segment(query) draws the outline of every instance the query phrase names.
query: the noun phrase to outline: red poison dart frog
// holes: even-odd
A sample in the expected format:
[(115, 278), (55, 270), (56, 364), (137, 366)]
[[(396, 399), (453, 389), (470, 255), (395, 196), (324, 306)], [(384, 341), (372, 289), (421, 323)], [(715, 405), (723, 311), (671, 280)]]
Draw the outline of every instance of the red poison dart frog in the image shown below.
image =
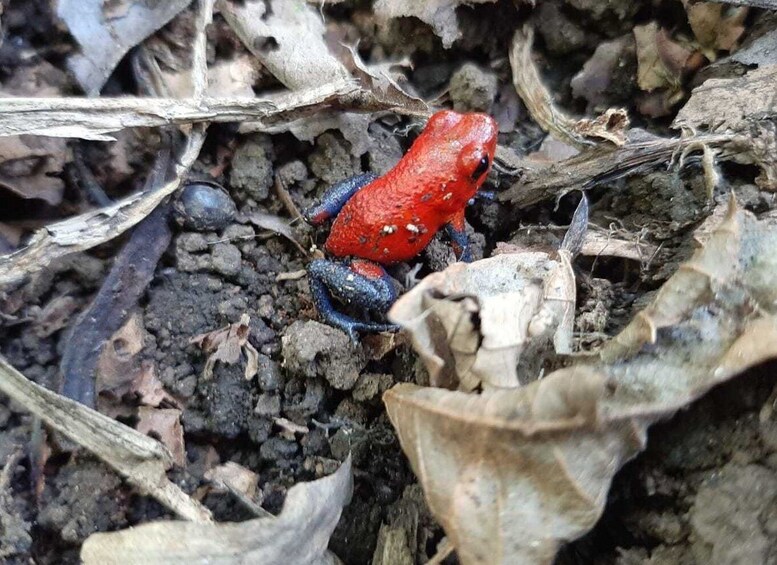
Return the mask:
[(326, 192), (320, 203), (305, 212), (305, 218), (313, 225), (319, 225), (331, 218), (336, 217), (323, 249), (335, 260), (318, 259), (311, 262), (308, 269), (311, 292), (318, 311), (326, 322), (347, 332), (356, 341), (358, 331), (389, 331), (397, 328), (390, 324), (360, 321), (336, 311), (332, 302), (332, 296), (370, 312), (384, 313), (397, 298), (392, 281), (383, 266), (412, 259), (424, 249), (441, 228), (445, 228), (452, 241), (457, 258), (463, 261), (472, 261), (465, 231), (465, 208), (483, 183), (492, 164), (496, 146), (498, 127), (489, 115), (472, 113), (462, 114), (445, 110), (434, 114), (405, 156), (382, 177), (367, 173), (337, 183)]

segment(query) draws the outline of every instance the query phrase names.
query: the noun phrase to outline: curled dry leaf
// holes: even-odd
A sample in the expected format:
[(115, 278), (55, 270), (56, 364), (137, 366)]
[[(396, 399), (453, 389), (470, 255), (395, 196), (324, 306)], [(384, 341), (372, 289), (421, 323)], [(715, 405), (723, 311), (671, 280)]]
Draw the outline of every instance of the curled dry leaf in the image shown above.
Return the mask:
[[(191, 0), (172, 0), (150, 3), (137, 0), (123, 0), (107, 3), (103, 0), (58, 0), (57, 14), (64, 22), (81, 47), (81, 53), (72, 56), (68, 65), (86, 93), (90, 95), (97, 95), (119, 62), (129, 50), (166, 24), (182, 10), (190, 4)], [(114, 9), (118, 3), (121, 9)]]
[(258, 352), (248, 340), (250, 332), (250, 318), (248, 314), (242, 314), (239, 321), (219, 329), (198, 335), (190, 339), (190, 343), (195, 344), (208, 355), (202, 378), (208, 379), (212, 377), (216, 361), (228, 364), (234, 364), (240, 361), (242, 352), (246, 355), (245, 379), (251, 379), (258, 373), (258, 362), (259, 356)]
[(252, 563), (315, 565), (336, 564), (339, 560), (327, 551), (327, 546), (344, 507), (349, 501), (352, 489), (351, 461), (349, 457), (334, 474), (311, 482), (296, 485), (289, 490), (281, 513), (278, 517), (258, 518), (239, 523), (201, 524), (182, 522), (155, 522), (117, 532), (92, 534), (82, 546), (81, 559), (85, 565), (92, 565), (109, 563), (117, 565), (160, 563), (187, 565), (206, 562), (215, 565), (226, 565)]
[(777, 243), (777, 219), (759, 220), (732, 205), (727, 217), (702, 248), (664, 285), (653, 303), (595, 357), (516, 390), (487, 390), (479, 395), (401, 384), (384, 394), (388, 414), (398, 433), (404, 450), (421, 481), (431, 509), (450, 537), (463, 563), (551, 564), (560, 544), (585, 534), (599, 519), (614, 472), (645, 447), (648, 426), (692, 402), (715, 385), (777, 355), (777, 262), (772, 251)]
[[(479, 387), (515, 387), (538, 377), (542, 363), (542, 351), (551, 339), (557, 351), (567, 353), (570, 349), (575, 299), (575, 283), (568, 252), (553, 254), (527, 251), (522, 253), (505, 254), (471, 263), (456, 263), (441, 272), (431, 274), (398, 300), (389, 312), (389, 319), (410, 331), (412, 343), (426, 365), (432, 385), (469, 391)], [(519, 374), (519, 360), (530, 345), (535, 345), (527, 356), (532, 362), (533, 366), (522, 366)]]
[(584, 148), (606, 141), (618, 146), (624, 145), (626, 141), (625, 135), (629, 125), (628, 115), (624, 109), (609, 109), (602, 115), (592, 120), (586, 119), (576, 120), (568, 116), (554, 106), (550, 92), (543, 85), (537, 68), (532, 59), (531, 52), (534, 34), (533, 29), (526, 25), (517, 30), (513, 37), (509, 55), (514, 86), (518, 94), (523, 101), (532, 117), (543, 129), (555, 137), (577, 148)]
[(495, 2), (493, 0), (377, 0), (373, 6), (376, 16), (384, 22), (392, 18), (403, 17), (415, 17), (431, 26), (436, 35), (440, 37), (445, 48), (449, 48), (461, 36), (456, 17), (456, 8), (461, 5), (470, 5)]
[[(329, 51), (324, 38), (325, 26), (320, 14), (315, 8), (300, 0), (272, 0), (267, 2), (251, 0), (242, 4), (220, 1), (219, 6), (222, 14), (244, 44), (279, 81), (292, 90), (298, 90), (349, 79), (350, 75), (344, 65)], [(370, 120), (369, 116), (339, 112), (333, 115), (313, 116), (291, 126), (291, 132), (301, 140), (311, 141), (322, 132), (334, 128), (339, 129), (347, 140), (351, 142), (353, 152), (358, 155), (364, 153), (369, 146), (369, 139), (366, 133)]]

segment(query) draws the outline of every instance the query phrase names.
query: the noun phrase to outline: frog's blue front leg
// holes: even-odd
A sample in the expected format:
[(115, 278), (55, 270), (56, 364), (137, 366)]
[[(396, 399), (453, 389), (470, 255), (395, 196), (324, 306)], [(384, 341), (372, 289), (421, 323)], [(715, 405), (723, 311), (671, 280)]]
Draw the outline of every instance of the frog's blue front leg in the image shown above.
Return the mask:
[(358, 191), (378, 177), (373, 173), (366, 173), (357, 175), (336, 183), (330, 187), (322, 197), (320, 203), (311, 207), (303, 212), (303, 216), (307, 222), (315, 226), (319, 225), (338, 214), (347, 201)]
[(470, 244), (465, 227), (457, 227), (453, 222), (445, 225), (446, 234), (450, 237), (457, 259), (457, 260), (468, 263), (473, 260), (470, 248)]
[(355, 260), (348, 264), (322, 259), (318, 259), (311, 262), (308, 268), (309, 282), (313, 299), (318, 310), (325, 322), (346, 332), (353, 342), (358, 342), (358, 331), (374, 332), (396, 331), (398, 326), (391, 324), (359, 321), (337, 311), (332, 301), (332, 295), (345, 302), (373, 312), (385, 313), (396, 300), (396, 291), (390, 277), (380, 265), (365, 260)]

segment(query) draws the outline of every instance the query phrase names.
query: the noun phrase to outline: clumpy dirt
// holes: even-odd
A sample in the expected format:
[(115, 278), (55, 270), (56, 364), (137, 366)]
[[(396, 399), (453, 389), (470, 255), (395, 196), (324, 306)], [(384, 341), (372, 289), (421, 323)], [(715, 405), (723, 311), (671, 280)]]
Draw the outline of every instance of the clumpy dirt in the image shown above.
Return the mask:
[[(331, 183), (365, 171), (384, 173), (398, 161), (417, 132), (395, 116), (382, 116), (369, 125), (371, 148), (359, 157), (339, 131), (327, 131), (308, 144), (289, 135), (239, 134), (233, 126), (214, 126), (191, 180), (219, 182), (230, 196), (214, 223), (174, 222), (174, 237), (137, 309), (145, 332), (141, 359), (156, 366), (156, 375), (181, 408), (187, 463), (170, 474), (189, 494), (198, 493), (219, 520), (243, 520), (253, 516), (228, 493), (210, 490), (204, 474), (218, 462), (233, 461), (259, 474), (258, 502), (267, 510), (278, 513), (291, 486), (329, 474), (351, 453), (354, 466), (355, 490), (329, 545), (346, 564), (381, 563), (387, 547), (404, 547), (407, 563), (425, 563), (445, 536), (429, 512), (383, 408), (380, 395), (396, 383), (427, 378), (406, 343), (384, 352), (369, 339), (353, 345), (344, 333), (319, 322), (302, 272), (307, 262), (293, 245), (252, 226), (245, 218), (252, 210), (289, 217), (274, 188), (277, 177), (299, 209), (312, 204)], [(674, 418), (651, 429), (648, 450), (618, 473), (601, 521), (589, 535), (568, 545), (557, 560), (562, 564), (777, 563), (777, 392), (772, 363), (716, 390)], [(172, 516), (153, 500), (137, 494), (107, 467), (55, 436), (49, 436), (18, 406), (3, 399), (0, 410), (0, 502), (0, 559), (8, 563), (77, 563), (80, 544), (93, 532), (114, 530)], [(580, 348), (589, 350), (622, 328), (693, 249), (690, 235), (733, 188), (743, 206), (758, 214), (774, 209), (773, 198), (754, 185), (756, 172), (746, 167), (724, 167), (725, 181), (709, 201), (698, 163), (679, 173), (665, 168), (591, 189), (592, 223), (636, 234), (660, 250), (644, 262), (602, 258), (578, 261), (577, 328)], [(414, 65), (406, 70), (409, 89), (459, 110), (491, 112), (501, 125), (500, 143), (523, 155), (539, 148), (543, 137), (512, 88), (507, 52), (512, 31), (530, 12), (507, 1), (458, 9), (462, 38), (446, 51), (427, 25), (408, 17), (377, 25), (366, 0), (325, 8), (329, 25), (360, 39), (359, 51), (371, 64), (410, 57)], [(679, 2), (541, 1), (533, 15), (540, 66), (557, 103), (572, 114), (592, 106), (625, 105), (639, 126), (666, 135), (668, 119), (638, 113), (634, 44), (623, 40), (623, 62), (594, 105), (575, 96), (573, 77), (601, 44), (630, 38), (633, 26), (651, 20), (684, 22)], [(60, 387), (59, 360), (77, 315), (98, 290), (124, 238), (91, 251), (65, 257), (21, 288), (0, 292), (0, 352), (29, 378), (56, 391)], [(557, 246), (574, 208), (573, 197), (518, 210), (502, 202), (479, 200), (469, 207), (467, 221), (475, 258), (487, 256), (501, 241)], [(0, 78), (7, 79), (21, 66), (45, 63), (60, 74), (76, 45), (42, 2), (9, 2), (3, 13)], [(122, 175), (104, 163), (113, 156), (104, 144), (86, 144), (85, 158), (109, 196), (119, 198), (138, 188), (158, 136), (141, 130), (126, 142)], [(190, 342), (192, 337), (236, 323), (244, 313), (250, 314), (250, 344), (258, 351), (258, 373), (246, 380), (243, 365), (216, 364), (212, 378), (203, 377), (206, 355)], [(76, 183), (68, 181), (62, 205), (54, 207), (0, 190), (0, 221), (38, 226), (89, 208)], [(440, 235), (416, 261), (390, 269), (399, 283), (445, 267), (453, 258), (448, 241)], [(120, 66), (106, 89), (113, 93), (131, 92), (128, 65)], [(297, 235), (306, 247), (322, 244), (327, 232), (296, 224)], [(509, 171), (493, 171), (487, 187), (498, 191), (513, 184)], [(138, 398), (123, 398), (126, 422), (133, 425)], [(240, 42), (224, 36), (216, 52), (231, 52)], [(17, 246), (0, 229), (0, 252)], [(762, 16), (754, 11), (746, 23), (757, 26)], [(224, 23), (217, 17), (215, 26), (225, 35)], [(78, 91), (71, 82), (62, 95)], [(160, 33), (175, 34), (173, 23)]]

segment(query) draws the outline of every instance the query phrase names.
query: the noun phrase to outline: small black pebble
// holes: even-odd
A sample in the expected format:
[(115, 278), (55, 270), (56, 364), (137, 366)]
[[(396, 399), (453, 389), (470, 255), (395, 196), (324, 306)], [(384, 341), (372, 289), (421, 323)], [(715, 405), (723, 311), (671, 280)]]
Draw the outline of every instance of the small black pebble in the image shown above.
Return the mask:
[(189, 229), (197, 231), (217, 231), (223, 229), (234, 221), (237, 211), (236, 205), (227, 192), (222, 187), (215, 183), (199, 181), (191, 183), (184, 187), (175, 201), (174, 205), (175, 217), (178, 223)]

